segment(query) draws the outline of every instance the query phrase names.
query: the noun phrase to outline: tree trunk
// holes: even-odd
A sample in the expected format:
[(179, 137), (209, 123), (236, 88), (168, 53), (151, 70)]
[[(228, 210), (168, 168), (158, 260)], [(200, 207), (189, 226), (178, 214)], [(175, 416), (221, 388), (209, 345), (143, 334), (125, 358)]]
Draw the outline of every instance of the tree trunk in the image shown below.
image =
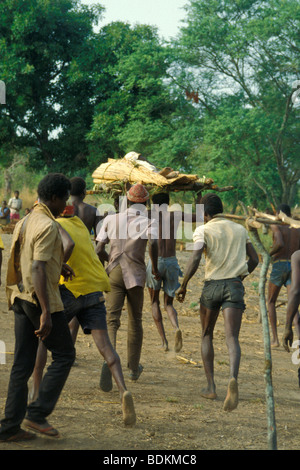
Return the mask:
[(9, 197), (10, 198), (12, 187), (12, 178), (11, 173), (9, 168), (5, 169), (4, 170), (4, 174), (5, 192), (5, 197), (6, 201)]
[(280, 203), (284, 203), (287, 204), (291, 206), (294, 204), (295, 198), (297, 191), (297, 187), (299, 179), (297, 176), (299, 176), (299, 172), (298, 171), (293, 174), (295, 175), (291, 175), (287, 174), (287, 170), (283, 167), (282, 166), (277, 164), (278, 168), (278, 171), (281, 183), (282, 191), (282, 195)]

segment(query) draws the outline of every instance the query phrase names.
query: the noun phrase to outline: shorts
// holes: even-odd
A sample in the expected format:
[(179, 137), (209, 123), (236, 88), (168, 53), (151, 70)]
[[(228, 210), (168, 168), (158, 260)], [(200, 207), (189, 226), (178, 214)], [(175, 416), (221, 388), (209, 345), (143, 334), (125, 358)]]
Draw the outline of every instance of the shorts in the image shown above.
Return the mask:
[(244, 311), (246, 307), (244, 301), (244, 287), (242, 282), (240, 278), (230, 278), (232, 279), (214, 280), (205, 281), (201, 297), (200, 298), (200, 304), (207, 308), (211, 310), (216, 310), (228, 308), (233, 308), (240, 309)]
[(273, 263), (272, 271), (271, 272), (269, 281), (278, 287), (286, 286), (291, 284), (291, 262), (287, 260), (282, 261), (278, 260)]
[(176, 256), (166, 258), (158, 257), (158, 270), (161, 276), (160, 280), (155, 279), (152, 273), (152, 265), (150, 259), (147, 266), (146, 275), (146, 286), (155, 290), (160, 290), (163, 284), (163, 291), (170, 297), (175, 297), (175, 292), (180, 286), (179, 279), (178, 281), (179, 276), (183, 276), (177, 260)]
[(64, 306), (64, 310), (68, 323), (76, 316), (77, 319), (85, 334), (90, 334), (92, 330), (107, 330), (106, 315), (106, 310), (103, 293), (101, 291), (79, 296), (77, 298), (69, 291), (65, 285), (60, 285), (60, 293)]

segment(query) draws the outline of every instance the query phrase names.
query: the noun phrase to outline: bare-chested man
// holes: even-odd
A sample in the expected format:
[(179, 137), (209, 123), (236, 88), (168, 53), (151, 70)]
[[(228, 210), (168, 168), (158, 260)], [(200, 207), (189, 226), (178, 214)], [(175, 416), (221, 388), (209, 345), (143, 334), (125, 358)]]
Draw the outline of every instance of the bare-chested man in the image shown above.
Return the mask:
[[(298, 315), (298, 308), (300, 304), (300, 250), (297, 250), (291, 257), (292, 280), (291, 284), (291, 288), (289, 293), (287, 309), (286, 316), (286, 322), (285, 329), (282, 340), (284, 348), (289, 352), (291, 350), (288, 348), (293, 346), (293, 333), (292, 326), (294, 318)], [(300, 367), (298, 370), (298, 383), (300, 388)]]
[[(270, 253), (273, 259), (273, 265), (269, 280), (268, 297), (268, 309), (271, 328), (273, 337), (271, 343), (272, 347), (278, 347), (279, 343), (277, 331), (277, 317), (275, 304), (282, 286), (285, 285), (289, 296), (291, 281), (291, 255), (300, 248), (300, 229), (292, 228), (288, 226), (280, 225), (270, 225), (273, 237), (273, 244), (271, 248)], [(277, 215), (281, 211), (290, 217), (291, 215), (290, 206), (283, 204), (277, 208)], [(299, 314), (297, 314), (294, 321), (297, 328), (297, 333), (299, 337), (299, 331), (298, 322)]]
[(181, 286), (178, 279), (182, 274), (176, 256), (176, 237), (180, 221), (191, 222), (196, 221), (196, 214), (188, 214), (181, 211), (169, 211), (169, 193), (159, 193), (152, 196), (152, 202), (154, 206), (151, 211), (151, 218), (157, 218), (159, 222), (158, 259), (158, 270), (162, 279), (156, 280), (153, 275), (151, 261), (149, 260), (147, 268), (147, 277), (146, 282), (150, 295), (152, 307), (152, 315), (162, 341), (162, 346), (166, 352), (169, 349), (164, 327), (159, 298), (162, 284), (163, 285), (164, 297), (164, 307), (170, 320), (171, 324), (175, 331), (175, 352), (179, 352), (182, 347), (182, 332), (179, 325), (177, 312), (173, 304), (176, 290)]
[(90, 233), (93, 231), (95, 236), (95, 239), (100, 229), (100, 223), (103, 218), (98, 211), (97, 208), (91, 205), (84, 202), (84, 199), (86, 195), (86, 184), (83, 178), (79, 177), (74, 177), (70, 179), (72, 187), (71, 188), (70, 197), (72, 204), (74, 207), (75, 215), (79, 217), (84, 223), (87, 227)]

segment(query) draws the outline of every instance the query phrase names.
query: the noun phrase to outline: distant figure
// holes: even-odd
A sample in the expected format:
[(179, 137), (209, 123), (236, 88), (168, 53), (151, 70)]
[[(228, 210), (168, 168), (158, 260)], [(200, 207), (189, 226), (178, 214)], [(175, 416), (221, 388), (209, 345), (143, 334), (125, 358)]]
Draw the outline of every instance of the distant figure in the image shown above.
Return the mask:
[(20, 211), (22, 208), (22, 201), (19, 197), (19, 192), (17, 189), (14, 193), (14, 197), (9, 199), (8, 206), (10, 210), (10, 220), (13, 221), (18, 221), (20, 218)]
[(100, 229), (100, 223), (103, 218), (99, 213), (96, 207), (93, 206), (84, 202), (84, 198), (86, 197), (86, 184), (83, 178), (79, 177), (74, 177), (70, 179), (71, 185), (70, 199), (74, 207), (74, 214), (80, 218), (84, 223), (87, 227), (90, 233), (94, 232), (94, 236), (96, 237)]
[[(273, 258), (273, 263), (272, 270), (270, 275), (268, 293), (268, 309), (271, 328), (273, 337), (271, 343), (272, 347), (279, 347), (279, 342), (277, 332), (277, 319), (275, 303), (276, 303), (279, 293), (283, 285), (287, 287), (287, 292), (289, 296), (291, 281), (291, 255), (300, 248), (300, 229), (290, 227), (283, 225), (270, 225), (273, 237), (273, 244), (270, 251), (270, 254)], [(277, 215), (282, 211), (289, 217), (291, 216), (290, 206), (283, 204), (277, 208)], [(299, 314), (296, 314), (294, 321), (299, 334), (299, 329), (298, 322)]]
[(0, 208), (0, 224), (6, 225), (9, 224), (10, 220), (10, 210), (7, 204), (6, 200), (4, 200), (3, 202), (2, 200), (2, 205)]

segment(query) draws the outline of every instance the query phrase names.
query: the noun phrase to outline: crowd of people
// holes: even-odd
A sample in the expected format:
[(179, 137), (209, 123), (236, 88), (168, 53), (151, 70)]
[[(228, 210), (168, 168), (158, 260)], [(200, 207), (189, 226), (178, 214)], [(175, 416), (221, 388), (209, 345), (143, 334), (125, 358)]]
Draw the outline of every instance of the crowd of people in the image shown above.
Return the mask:
[[(135, 425), (136, 415), (132, 394), (127, 388), (117, 347), (117, 339), (125, 298), (127, 302), (128, 323), (127, 328), (127, 363), (129, 381), (136, 382), (144, 370), (140, 361), (143, 342), (143, 310), (145, 287), (150, 296), (153, 319), (165, 351), (170, 347), (164, 328), (160, 304), (160, 292), (163, 291), (165, 309), (174, 331), (174, 351), (179, 352), (184, 344), (174, 300), (184, 303), (188, 283), (198, 269), (201, 258), (205, 255), (205, 281), (200, 300), (200, 317), (202, 329), (201, 353), (208, 386), (199, 393), (207, 399), (215, 399), (217, 395), (214, 373), (213, 332), (219, 313), (223, 312), (230, 371), (227, 392), (223, 407), (224, 411), (232, 411), (239, 405), (238, 378), (241, 355), (239, 335), (245, 305), (243, 281), (259, 264), (258, 256), (245, 228), (223, 216), (223, 203), (216, 193), (208, 193), (198, 201), (204, 208), (204, 222), (198, 225), (193, 234), (193, 252), (182, 274), (176, 255), (176, 236), (178, 225), (182, 220), (189, 223), (196, 222), (195, 214), (169, 210), (169, 195), (162, 192), (152, 197), (153, 209), (149, 210), (150, 194), (142, 184), (135, 184), (127, 192), (127, 208), (101, 217), (96, 208), (84, 202), (86, 191), (85, 180), (75, 177), (70, 179), (59, 173), (50, 173), (41, 180), (37, 189), (38, 199), (28, 214), (20, 219), (21, 200), (17, 191), (13, 202), (8, 203), (13, 219), (17, 221), (13, 234), (5, 284), (9, 309), (13, 310), (15, 318), (15, 349), (3, 419), (0, 423), (0, 441), (11, 442), (34, 439), (38, 434), (59, 438), (59, 431), (49, 424), (48, 419), (55, 407), (76, 357), (75, 346), (78, 328), (91, 335), (103, 360), (100, 378), (100, 388), (105, 392), (111, 391), (114, 380), (118, 388), (124, 425)], [(284, 347), (288, 350), (293, 341), (293, 322), (299, 332), (300, 272), (300, 230), (283, 226), (272, 226), (273, 244), (271, 251), (274, 261), (269, 286), (268, 306), (273, 335), (273, 347), (277, 346), (275, 302), (282, 285), (289, 286), (286, 326), (283, 338)], [(44, 373), (48, 350), (52, 356), (52, 362)], [(0, 269), (4, 246), (0, 237)], [(28, 392), (28, 380), (33, 377), (33, 389)], [(149, 254), (149, 263), (145, 263), (147, 246)], [(277, 210), (289, 211), (283, 206)], [(167, 237), (163, 228), (168, 226)], [(2, 206), (2, 215), (6, 206)]]

